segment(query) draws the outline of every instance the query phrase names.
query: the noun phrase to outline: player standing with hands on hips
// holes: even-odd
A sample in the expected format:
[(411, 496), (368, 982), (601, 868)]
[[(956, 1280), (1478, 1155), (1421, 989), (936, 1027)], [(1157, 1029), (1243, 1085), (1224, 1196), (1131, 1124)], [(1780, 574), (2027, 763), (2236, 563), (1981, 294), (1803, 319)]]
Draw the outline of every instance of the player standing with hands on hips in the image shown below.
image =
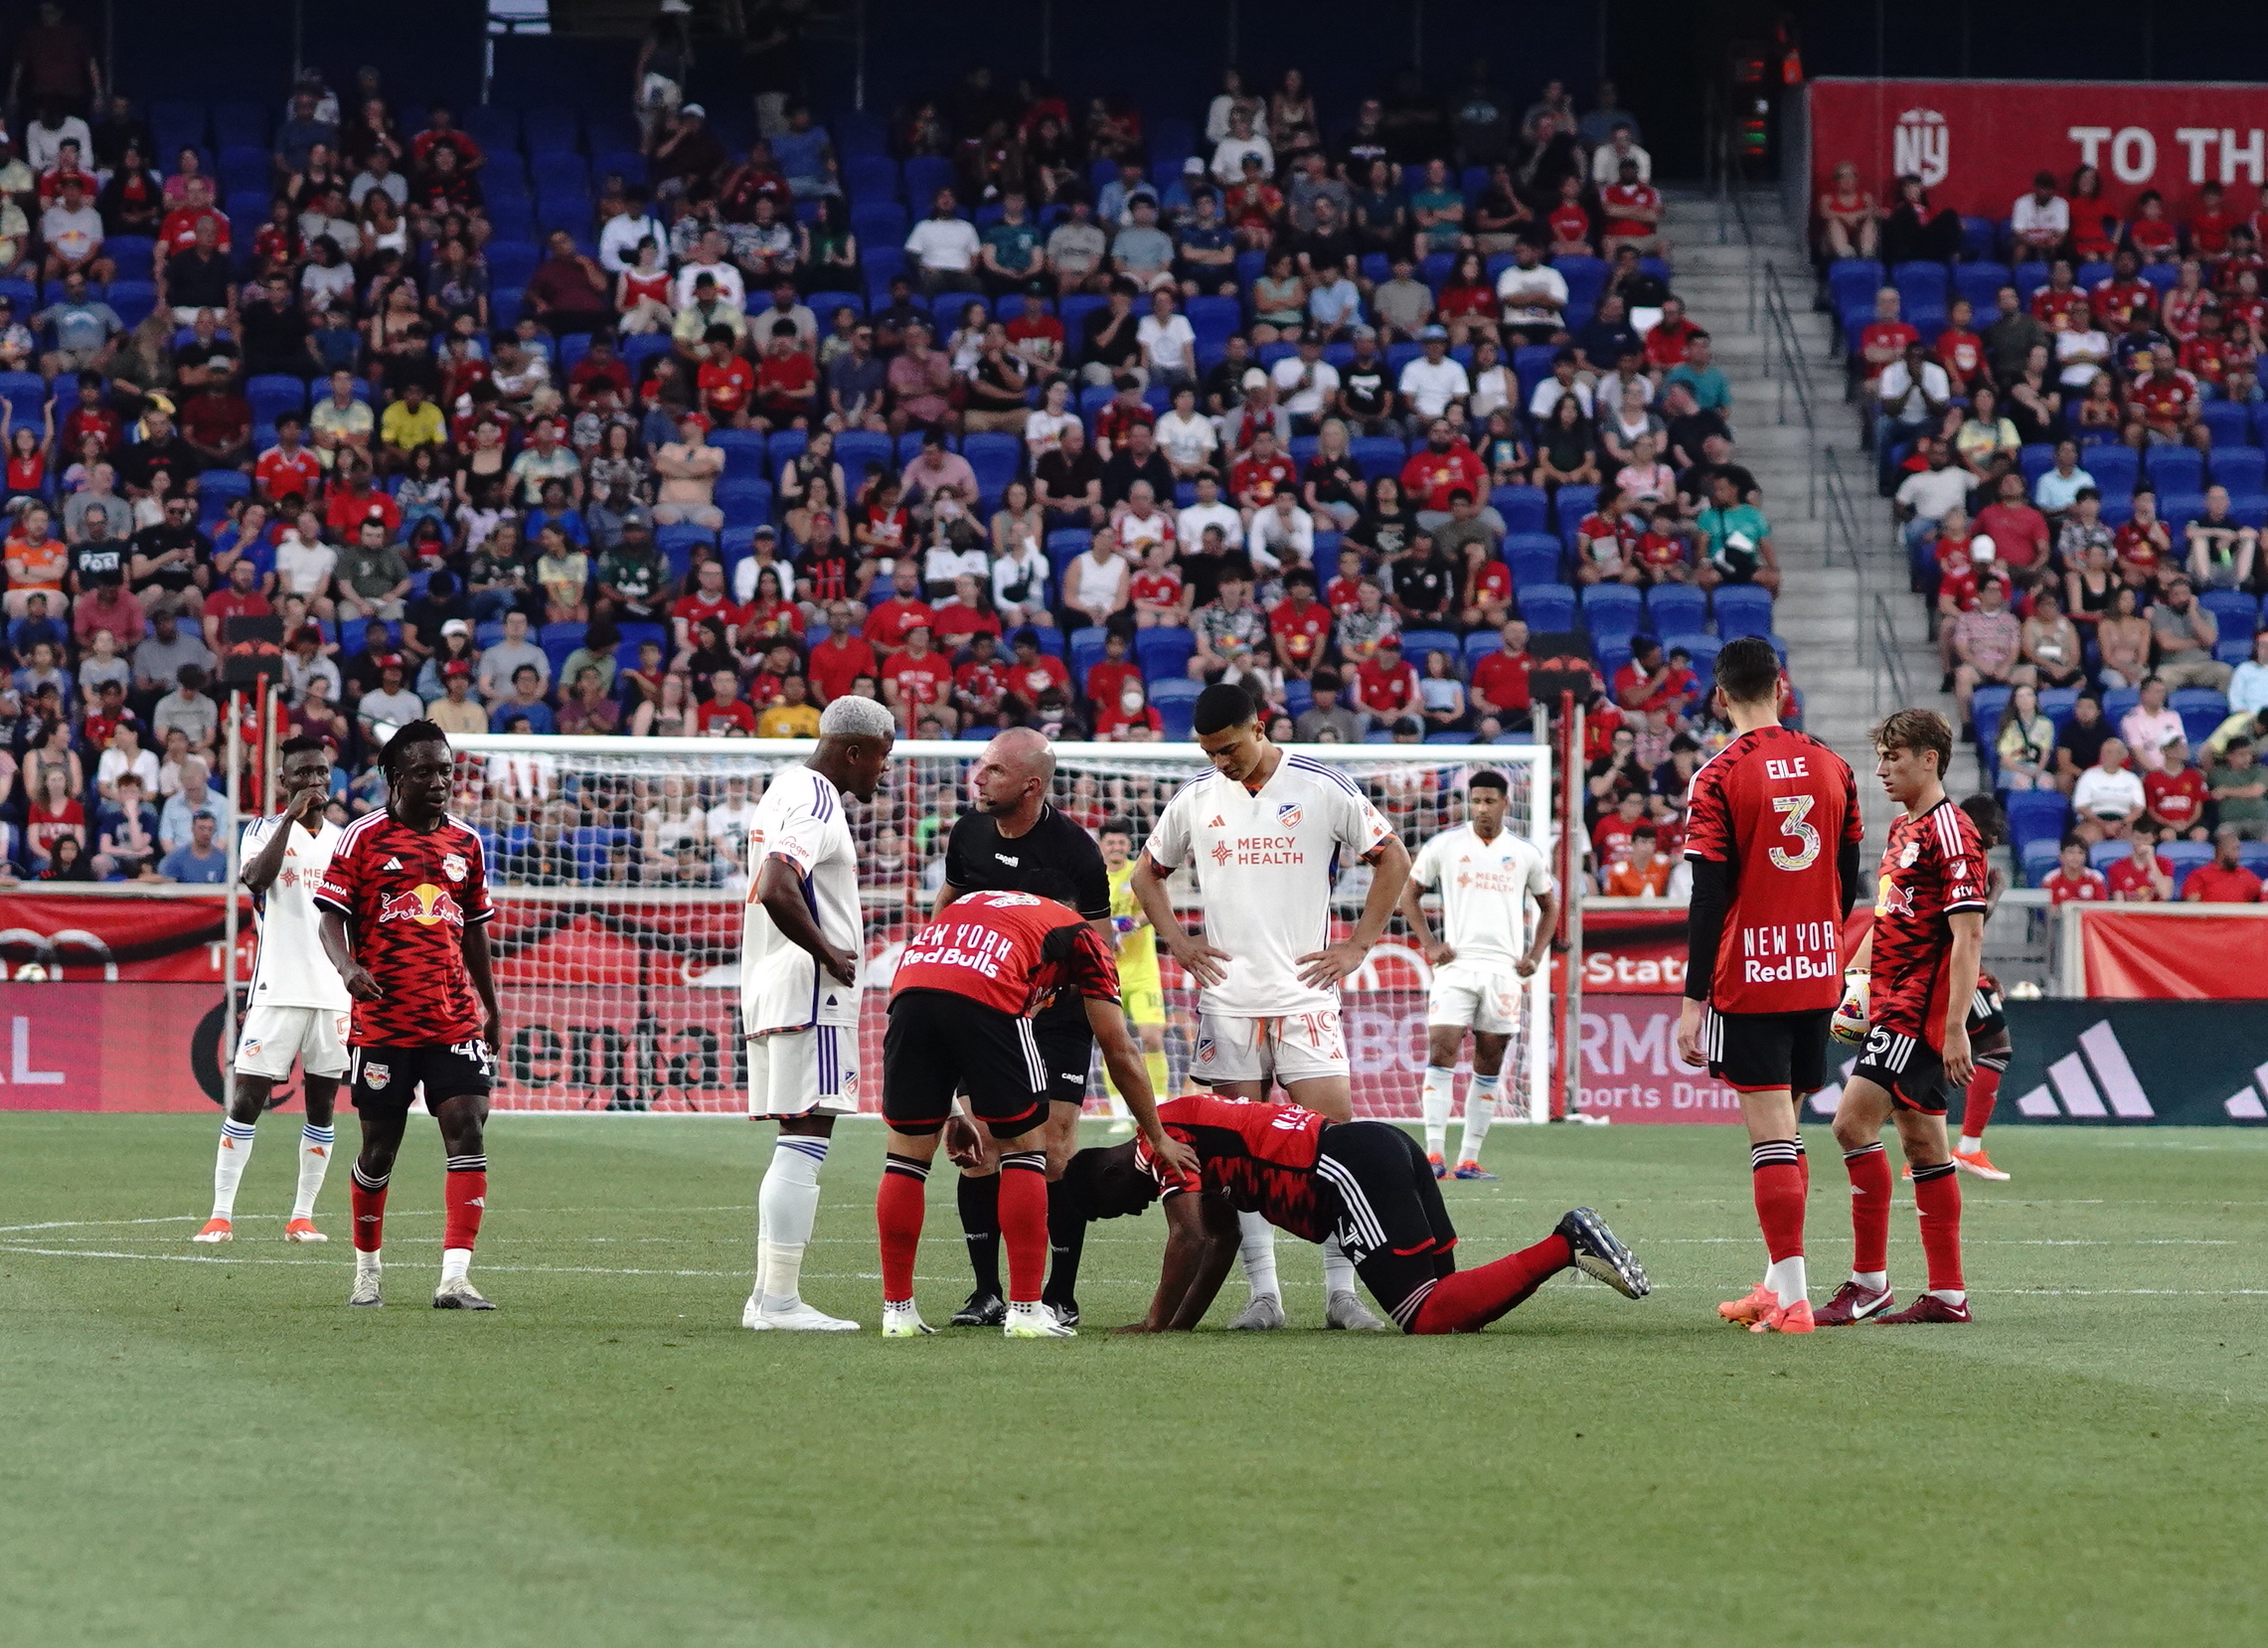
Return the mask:
[(443, 1252), (434, 1308), (495, 1309), (469, 1282), (468, 1269), (485, 1206), (487, 1179), (483, 1132), (502, 1028), (485, 927), (493, 916), (482, 842), (471, 826), (449, 814), (454, 761), (445, 732), (427, 720), (396, 731), (379, 755), (389, 794), (387, 808), (357, 820), (342, 832), (317, 892), (323, 948), (354, 1001), (349, 1076), (363, 1147), (352, 1169), (356, 1273), (350, 1305), (380, 1307), (384, 1212), (391, 1173), (417, 1089), (437, 1122), (445, 1152)]
[(235, 1199), (253, 1144), (255, 1128), (276, 1082), (289, 1077), (295, 1058), (301, 1066), (304, 1106), (295, 1201), (284, 1234), (286, 1241), (323, 1242), (329, 1238), (313, 1225), (314, 1208), (335, 1146), (334, 1107), (337, 1087), (348, 1067), (347, 1034), (353, 1001), (323, 947), (314, 895), (342, 832), (322, 815), (329, 801), (331, 766), (327, 743), (315, 737), (296, 737), (280, 745), (279, 785), (285, 801), (279, 815), (253, 820), (244, 833), (241, 881), (256, 902), (260, 936), (247, 1009), (236, 1053), (234, 1084), (217, 1152), (212, 1213), (192, 1241), (213, 1244), (232, 1240)]
[[(1478, 1159), (1501, 1091), (1504, 1059), (1520, 1023), (1522, 985), (1542, 964), (1556, 926), (1557, 896), (1541, 850), (1503, 829), (1509, 805), (1509, 782), (1501, 771), (1481, 770), (1467, 780), (1467, 824), (1435, 836), (1419, 850), (1401, 900), (1403, 917), (1434, 969), (1427, 1006), (1428, 1059), (1422, 1098), (1427, 1160), (1436, 1179), (1445, 1176), (1444, 1150), (1459, 1051), (1468, 1027), (1474, 1037), (1473, 1069), (1455, 1177), (1461, 1180), (1494, 1180)], [(1425, 888), (1440, 889), (1443, 918), (1442, 942), (1435, 942), (1418, 901)], [(1539, 908), (1533, 933), (1526, 924), (1529, 900)]]
[(800, 1270), (819, 1208), (819, 1183), (836, 1116), (859, 1110), (859, 1023), (864, 932), (855, 841), (846, 816), (845, 796), (871, 802), (894, 743), (894, 719), (878, 701), (845, 695), (829, 705), (821, 717), (818, 746), (805, 761), (786, 765), (772, 777), (750, 820), (747, 840), (749, 896), (743, 918), (740, 1012), (748, 1070), (750, 1117), (778, 1122), (773, 1155), (759, 1188), (755, 1283), (742, 1312), (742, 1326), (754, 1330), (856, 1331), (858, 1323), (829, 1316), (800, 1300)]

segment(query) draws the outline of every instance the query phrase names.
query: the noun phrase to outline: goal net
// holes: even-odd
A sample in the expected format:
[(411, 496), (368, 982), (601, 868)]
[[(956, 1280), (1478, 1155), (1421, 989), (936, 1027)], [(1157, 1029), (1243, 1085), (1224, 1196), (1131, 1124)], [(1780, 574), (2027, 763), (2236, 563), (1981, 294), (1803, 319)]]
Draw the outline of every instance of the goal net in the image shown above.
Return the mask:
[[(786, 741), (490, 737), (457, 737), (456, 811), (483, 835), (498, 913), (489, 933), (506, 1023), (495, 1105), (526, 1110), (736, 1111), (745, 1103), (743, 1047), (736, 1027), (747, 821), (770, 776), (811, 746)], [(945, 846), (981, 742), (901, 742), (872, 804), (848, 803), (860, 852), (866, 926), (862, 1067), (879, 1072), (887, 996), (897, 953), (942, 887)], [(1549, 753), (1539, 746), (1299, 745), (1300, 753), (1344, 767), (1397, 829), (1408, 849), (1463, 821), (1464, 780), (1485, 766), (1505, 773), (1511, 789), (1507, 828), (1550, 851)], [(1385, 1119), (1415, 1119), (1425, 1056), (1424, 1008), (1431, 969), (1399, 919), (1343, 991), (1357, 1114)], [(1057, 744), (1053, 803), (1090, 831), (1109, 817), (1132, 822), (1137, 849), (1175, 789), (1205, 768), (1194, 744)], [(1548, 1118), (1550, 1000), (1546, 967), (1521, 991), (1522, 1025), (1506, 1058), (1507, 1117)], [(1160, 945), (1174, 1090), (1183, 1091), (1196, 1038), (1195, 989)], [(1333, 895), (1334, 933), (1343, 936), (1361, 910), (1371, 872), (1359, 864), (1341, 874)], [(1202, 922), (1204, 895), (1185, 870), (1171, 885), (1186, 921)], [(1098, 1062), (1088, 1080), (1090, 1108), (1107, 1105)], [(865, 1102), (879, 1110), (879, 1080)]]

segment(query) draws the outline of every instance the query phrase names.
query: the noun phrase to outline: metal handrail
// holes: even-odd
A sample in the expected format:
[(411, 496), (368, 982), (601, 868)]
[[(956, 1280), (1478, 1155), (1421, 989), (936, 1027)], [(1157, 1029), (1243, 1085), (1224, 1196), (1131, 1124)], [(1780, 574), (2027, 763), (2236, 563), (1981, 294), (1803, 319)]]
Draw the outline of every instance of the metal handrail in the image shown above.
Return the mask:
[(1884, 593), (1876, 592), (1870, 601), (1872, 638), (1877, 667), (1871, 677), (1870, 695), (1873, 711), (1880, 715), (1883, 685), (1888, 685), (1894, 704), (1903, 707), (1916, 702), (1905, 671), (1894, 614)]
[(1867, 591), (1869, 559), (1866, 553), (1868, 538), (1836, 447), (1829, 445), (1821, 449), (1821, 459), (1825, 473), (1823, 483), (1827, 506), (1827, 545), (1831, 562), (1836, 538), (1840, 537), (1854, 569), (1860, 576), (1862, 599)]
[[(1784, 426), (1788, 423), (1787, 403), (1791, 386), (1805, 432), (1807, 518), (1818, 518), (1819, 430), (1793, 315), (1772, 263), (1766, 260), (1763, 280), (1749, 282), (1752, 304), (1760, 290), (1767, 339), (1763, 360), (1764, 377), (1777, 379), (1776, 421)], [(1774, 355), (1779, 361), (1775, 372)]]

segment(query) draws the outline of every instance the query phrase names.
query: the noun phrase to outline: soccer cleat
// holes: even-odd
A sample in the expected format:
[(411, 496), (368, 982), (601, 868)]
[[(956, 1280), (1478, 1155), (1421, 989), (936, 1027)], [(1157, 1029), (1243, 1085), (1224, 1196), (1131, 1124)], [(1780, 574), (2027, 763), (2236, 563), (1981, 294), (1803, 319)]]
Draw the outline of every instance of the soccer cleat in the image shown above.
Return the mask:
[(1877, 1320), (1883, 1325), (1904, 1325), (1946, 1323), (1970, 1323), (1973, 1319), (1965, 1300), (1959, 1304), (1951, 1303), (1926, 1290), (1903, 1310), (1892, 1314), (1881, 1315)]
[(1772, 1288), (1759, 1281), (1748, 1295), (1740, 1299), (1722, 1302), (1716, 1307), (1720, 1317), (1732, 1324), (1744, 1326), (1751, 1325), (1761, 1320), (1778, 1306), (1778, 1296)]
[(294, 1218), (287, 1223), (283, 1236), (288, 1242), (315, 1243), (327, 1242), (329, 1236), (316, 1228), (311, 1220)]
[(1053, 1308), (1039, 1301), (1009, 1303), (1005, 1308), (1004, 1336), (1013, 1339), (1055, 1339), (1076, 1337), (1076, 1329), (1061, 1322)]
[(215, 1217), (209, 1220), (191, 1238), (193, 1242), (204, 1244), (215, 1244), (228, 1242), (233, 1239), (232, 1222), (228, 1219)]
[(1749, 1326), (1750, 1333), (1793, 1333), (1808, 1334), (1815, 1331), (1815, 1319), (1807, 1299), (1799, 1299), (1793, 1304), (1782, 1306), (1775, 1303), (1772, 1309)]
[(1632, 1299), (1643, 1298), (1652, 1287), (1634, 1254), (1620, 1241), (1593, 1209), (1578, 1208), (1564, 1215), (1553, 1232), (1569, 1241), (1573, 1265)]
[(766, 1330), (771, 1325), (762, 1319), (760, 1312), (760, 1301), (758, 1293), (752, 1291), (743, 1306), (739, 1325), (744, 1329), (758, 1331)]
[(1076, 1329), (1080, 1321), (1080, 1311), (1075, 1301), (1043, 1300), (1063, 1325)]
[(932, 1335), (938, 1331), (924, 1322), (914, 1302), (892, 1303), (886, 1301), (883, 1308), (882, 1336), (886, 1338), (912, 1338)]
[(759, 1319), (766, 1328), (781, 1331), (816, 1332), (856, 1332), (860, 1328), (858, 1322), (832, 1317), (799, 1299), (785, 1309), (759, 1308)]
[(1254, 1294), (1245, 1306), (1227, 1325), (1231, 1331), (1272, 1331), (1282, 1329), (1286, 1321), (1279, 1295), (1271, 1293)]
[(1447, 1177), (1448, 1169), (1443, 1156), (1437, 1153), (1430, 1153), (1427, 1158), (1428, 1164), (1435, 1179), (1440, 1180)]
[(474, 1288), (466, 1276), (446, 1279), (438, 1285), (432, 1299), (433, 1308), (480, 1311), (493, 1310), (497, 1307)]
[(961, 1308), (954, 1312), (950, 1319), (950, 1325), (957, 1327), (999, 1327), (1006, 1321), (1007, 1303), (1001, 1296), (979, 1289), (972, 1292)]
[(1355, 1293), (1347, 1289), (1330, 1292), (1327, 1299), (1326, 1329), (1366, 1332), (1390, 1332), (1388, 1325), (1368, 1308)]
[(1895, 1302), (1892, 1293), (1886, 1288), (1874, 1290), (1847, 1280), (1827, 1304), (1814, 1314), (1815, 1326), (1830, 1327), (1857, 1324), (1889, 1308)]
[(384, 1304), (380, 1288), (381, 1272), (374, 1270), (357, 1270), (348, 1302), (352, 1307), (380, 1307)]
[(1986, 1151), (1981, 1147), (1976, 1152), (1964, 1153), (1957, 1150), (1952, 1153), (1952, 1159), (1957, 1167), (1990, 1181), (2003, 1182), (2010, 1180), (2011, 1175), (1995, 1166)]
[(1453, 1178), (1460, 1181), (1477, 1181), (1498, 1182), (1499, 1176), (1487, 1171), (1476, 1161), (1468, 1159), (1458, 1163), (1453, 1171)]

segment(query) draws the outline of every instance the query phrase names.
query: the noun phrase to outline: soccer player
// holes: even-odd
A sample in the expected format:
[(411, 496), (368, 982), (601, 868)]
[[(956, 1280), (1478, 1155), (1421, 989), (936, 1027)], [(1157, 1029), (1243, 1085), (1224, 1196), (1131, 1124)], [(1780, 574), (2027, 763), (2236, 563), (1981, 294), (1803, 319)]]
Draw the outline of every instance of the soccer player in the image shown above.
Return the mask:
[(485, 928), (493, 913), (481, 839), (470, 826), (448, 813), (454, 760), (444, 732), (422, 719), (397, 730), (380, 754), (389, 803), (343, 829), (316, 893), (323, 947), (354, 1002), (349, 1077), (363, 1142), (351, 1174), (356, 1273), (349, 1305), (380, 1307), (384, 1211), (391, 1174), (417, 1089), (437, 1122), (445, 1151), (444, 1228), (435, 1309), (495, 1309), (469, 1282), (468, 1271), (485, 1205), (487, 1170), (483, 1133), (502, 1027)]
[[(1409, 856), (1393, 830), (1342, 770), (1285, 751), (1264, 737), (1254, 701), (1239, 686), (1209, 686), (1193, 706), (1193, 733), (1215, 771), (1184, 786), (1167, 804), (1138, 861), (1131, 886), (1158, 935), (1200, 987), (1200, 1035), (1191, 1077), (1231, 1097), (1263, 1101), (1272, 1083), (1283, 1086), (1294, 1103), (1338, 1122), (1352, 1119), (1350, 1068), (1340, 1021), (1338, 985), (1361, 964), (1383, 931), (1409, 875)], [(1231, 1326), (1265, 1331), (1284, 1325), (1270, 1224), (1256, 1211), (1245, 1211), (1241, 1256), (1252, 1297)], [(1385, 1329), (1354, 1293), (1355, 1267), (1335, 1238), (1323, 1242), (1328, 1327), (1373, 1331)], [(1348, 937), (1331, 942), (1331, 894), (1337, 867), (1355, 858), (1373, 867), (1363, 912)], [(1204, 937), (1189, 933), (1174, 912), (1165, 878), (1185, 863), (1196, 872), (1206, 903)]]
[[(1880, 870), (1872, 927), (1853, 963), (1867, 998), (1867, 1030), (1860, 1059), (1845, 1088), (1833, 1125), (1851, 1180), (1855, 1250), (1852, 1276), (1815, 1318), (1820, 1326), (1850, 1325), (1871, 1317), (1889, 1324), (1970, 1322), (1960, 1256), (1961, 1191), (1944, 1130), (1947, 1088), (1964, 1088), (1975, 1069), (1967, 1026), (1976, 993), (1989, 884), (1976, 823), (1943, 791), (1942, 774), (1953, 750), (1950, 727), (1935, 711), (1910, 709), (1894, 713), (1874, 733), (1882, 788), (1904, 811), (1890, 826)], [(1879, 1134), (1884, 1121), (1894, 1121), (1912, 1175), (1928, 1287), (1906, 1309), (1894, 1313), (1885, 1267), (1892, 1178)]]
[[(1074, 890), (1070, 903), (1108, 938), (1111, 897), (1101, 850), (1082, 828), (1047, 803), (1055, 767), (1048, 738), (1031, 728), (1004, 731), (987, 743), (969, 777), (975, 809), (957, 820), (948, 836), (944, 885), (930, 913), (935, 916), (972, 891), (1028, 891), (1031, 876), (1050, 871), (1066, 876)], [(1033, 1027), (1052, 1083), (1045, 1131), (1051, 1178), (1059, 1173), (1074, 1148), (1094, 1044), (1082, 1002), (1068, 992), (1039, 1013)], [(1001, 1186), (990, 1150), (963, 1169), (956, 1201), (975, 1280), (973, 1292), (951, 1319), (955, 1326), (999, 1326), (1006, 1317), (998, 1266), (1002, 1234), (998, 1205)], [(1076, 1253), (1068, 1255), (1063, 1285), (1051, 1289), (1051, 1298), (1075, 1320)]]
[[(1543, 961), (1556, 924), (1557, 899), (1545, 857), (1533, 844), (1504, 830), (1510, 787), (1503, 773), (1486, 768), (1467, 780), (1467, 823), (1435, 836), (1419, 850), (1400, 901), (1404, 918), (1434, 969), (1427, 1006), (1428, 1059), (1422, 1097), (1427, 1159), (1436, 1178), (1443, 1176), (1446, 1135), (1459, 1052), (1468, 1027), (1474, 1036), (1473, 1069), (1455, 1177), (1461, 1180), (1495, 1180), (1479, 1161), (1501, 1087), (1503, 1060), (1520, 1020), (1520, 989)], [(1443, 918), (1442, 942), (1435, 943), (1418, 898), (1424, 888), (1440, 889)], [(1539, 908), (1533, 933), (1526, 925), (1529, 901)]]
[(1382, 1121), (1334, 1122), (1294, 1105), (1229, 1101), (1194, 1094), (1157, 1107), (1169, 1138), (1195, 1152), (1197, 1164), (1182, 1168), (1158, 1160), (1147, 1138), (1079, 1153), (1063, 1182), (1091, 1220), (1137, 1214), (1162, 1196), (1169, 1230), (1160, 1283), (1146, 1318), (1120, 1332), (1189, 1331), (1203, 1320), (1239, 1245), (1241, 1218), (1260, 1217), (1310, 1241), (1337, 1241), (1380, 1305), (1406, 1334), (1476, 1332), (1522, 1303), (1550, 1276), (1573, 1264), (1632, 1299), (1646, 1296), (1651, 1286), (1636, 1259), (1591, 1209), (1570, 1210), (1542, 1241), (1469, 1271), (1458, 1271), (1453, 1251), (1457, 1238), (1429, 1165), (1410, 1135)]
[(778, 1122), (774, 1151), (758, 1191), (755, 1282), (740, 1318), (746, 1329), (835, 1332), (857, 1331), (858, 1323), (830, 1316), (800, 1299), (800, 1268), (811, 1237), (835, 1117), (859, 1109), (859, 1024), (864, 933), (857, 847), (846, 814), (846, 796), (870, 803), (894, 747), (894, 717), (876, 700), (845, 695), (822, 713), (818, 744), (807, 760), (786, 765), (772, 777), (749, 822), (747, 871), (750, 893), (743, 916), (740, 1011), (747, 1054), (749, 1115)]
[(1825, 1052), (1841, 990), (1841, 928), (1859, 891), (1862, 825), (1853, 770), (1824, 743), (1780, 726), (1783, 690), (1776, 652), (1767, 640), (1743, 636), (1719, 653), (1712, 693), (1736, 734), (1692, 779), (1686, 849), (1693, 873), (1686, 985), (1678, 1035), (1679, 1056), (1688, 1066), (1702, 1066), (1738, 1093), (1751, 1147), (1751, 1193), (1770, 1263), (1764, 1279), (1744, 1298), (1719, 1305), (1721, 1316), (1759, 1332), (1812, 1332), (1803, 1238), (1809, 1175), (1795, 1109), (1800, 1097), (1826, 1085)]
[(329, 798), (331, 767), (327, 743), (313, 737), (297, 737), (280, 744), (279, 778), (284, 803), (279, 815), (252, 820), (244, 832), (242, 881), (256, 903), (260, 936), (247, 1008), (236, 1056), (234, 1084), (217, 1152), (212, 1213), (193, 1241), (214, 1244), (232, 1240), (235, 1199), (254, 1142), (254, 1130), (275, 1083), (288, 1077), (296, 1058), (302, 1066), (305, 1109), (294, 1203), (284, 1234), (287, 1241), (324, 1242), (329, 1237), (313, 1224), (314, 1207), (335, 1145), (334, 1108), (338, 1082), (347, 1070), (346, 1034), (353, 1002), (322, 945), (314, 895), (342, 832), (322, 815)]
[[(1963, 1122), (1952, 1156), (1956, 1166), (1987, 1180), (2005, 1182), (2012, 1176), (1995, 1166), (1984, 1148), (1983, 1136), (1995, 1108), (1998, 1091), (2008, 1070), (2012, 1048), (2004, 999), (1998, 980), (1989, 973), (1980, 973), (1966, 1025), (1975, 1066), (1965, 1091)], [(1981, 851), (1987, 852), (2007, 839), (2009, 821), (1993, 794), (1981, 793), (1965, 799), (1960, 806), (1977, 828)], [(1985, 920), (1989, 919), (2009, 882), (2006, 874), (1988, 861)]]
[(1064, 901), (1076, 895), (1067, 877), (1046, 869), (1031, 875), (1030, 891), (969, 893), (908, 940), (894, 974), (885, 1046), (886, 1164), (876, 1198), (884, 1283), (884, 1336), (892, 1339), (928, 1334), (914, 1300), (913, 1269), (924, 1216), (926, 1174), (958, 1091), (999, 1146), (999, 1215), (1010, 1269), (1003, 1329), (1010, 1338), (1063, 1338), (1077, 1331), (1042, 1301), (1050, 1207), (1046, 1131), (1055, 1076), (1044, 1059), (1033, 1014), (1066, 990), (1078, 1001), (1148, 1147), (1172, 1160), (1172, 1171), (1194, 1171), (1196, 1155), (1164, 1133), (1135, 1045), (1126, 1032), (1109, 943)]

